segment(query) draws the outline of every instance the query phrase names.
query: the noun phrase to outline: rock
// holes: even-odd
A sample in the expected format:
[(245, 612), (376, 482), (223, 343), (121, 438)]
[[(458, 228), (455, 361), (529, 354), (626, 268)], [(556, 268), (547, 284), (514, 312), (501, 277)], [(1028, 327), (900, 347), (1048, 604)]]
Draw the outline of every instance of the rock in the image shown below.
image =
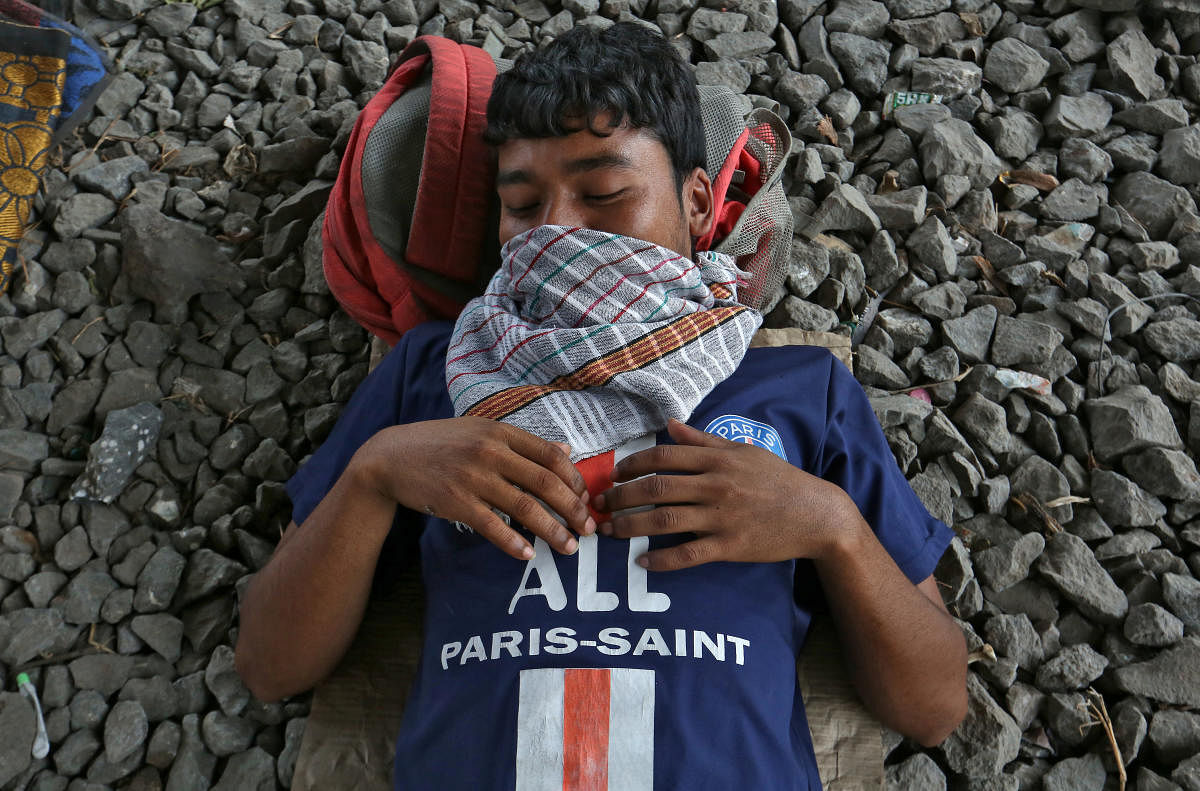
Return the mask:
[(1125, 456), (1121, 462), (1126, 472), (1141, 488), (1154, 494), (1180, 500), (1200, 500), (1200, 476), (1192, 459), (1185, 452), (1163, 448), (1151, 448), (1139, 453)]
[(945, 97), (951, 98), (978, 93), (982, 85), (983, 71), (977, 64), (952, 58), (917, 58), (911, 65), (911, 86), (914, 91), (940, 94)]
[(134, 754), (145, 742), (149, 729), (147, 717), (140, 704), (134, 701), (120, 701), (112, 707), (104, 724), (104, 756), (112, 764), (117, 764)]
[(1113, 673), (1113, 678), (1118, 688), (1130, 694), (1142, 695), (1167, 704), (1200, 707), (1200, 642), (1192, 636), (1183, 640), (1175, 647), (1165, 650), (1147, 661), (1130, 664), (1116, 669)]
[[(878, 218), (882, 226), (892, 230), (908, 231), (924, 222), (928, 190), (923, 186), (917, 186), (909, 189), (885, 194), (872, 194), (866, 196), (867, 203)], [(892, 249), (896, 249), (893, 242)]]
[(132, 187), (131, 176), (149, 171), (149, 166), (144, 159), (135, 155), (113, 158), (79, 173), (74, 179), (83, 187), (103, 194), (113, 201), (122, 201), (127, 197)]
[(1166, 605), (1184, 624), (1190, 631), (1200, 631), (1200, 582), (1193, 578), (1181, 574), (1167, 573), (1162, 576), (1163, 599)]
[(945, 175), (964, 175), (971, 179), (972, 188), (985, 190), (995, 181), (1003, 166), (991, 148), (976, 135), (970, 124), (960, 120), (954, 119), (937, 124), (931, 128), (921, 141), (920, 152), (926, 181), (936, 181)]
[(110, 504), (119, 496), (135, 470), (151, 453), (156, 446), (163, 418), (161, 411), (151, 403), (143, 402), (135, 406), (109, 411), (106, 417), (102, 434), (89, 448), (88, 462), (82, 475), (71, 488), (71, 499), (91, 499)]
[(1176, 219), (1182, 213), (1196, 211), (1196, 203), (1183, 187), (1177, 186), (1145, 172), (1137, 172), (1124, 176), (1118, 180), (1112, 192), (1112, 199), (1123, 207), (1144, 226), (1152, 239), (1165, 239)]
[(957, 256), (953, 244), (945, 227), (936, 216), (930, 216), (909, 237), (906, 244), (912, 262), (927, 269), (939, 279), (949, 279), (957, 272)]
[(865, 385), (894, 390), (906, 387), (910, 384), (909, 378), (901, 368), (893, 362), (885, 355), (869, 346), (863, 345), (857, 349), (855, 372), (856, 378)]
[(862, 98), (877, 96), (881, 92), (883, 84), (886, 79), (889, 50), (888, 46), (881, 41), (849, 33), (836, 32), (829, 35), (830, 49), (840, 65), (841, 71), (849, 84)]
[(1179, 99), (1163, 99), (1141, 103), (1115, 114), (1113, 120), (1123, 126), (1156, 135), (1161, 135), (1168, 131), (1188, 126), (1187, 110)]
[(872, 0), (839, 0), (831, 11), (825, 18), (825, 27), (829, 32), (848, 33), (868, 38), (880, 38), (884, 35), (890, 16), (888, 9), (883, 3)]
[(1047, 691), (1068, 691), (1082, 689), (1101, 676), (1108, 665), (1108, 660), (1085, 643), (1067, 647), (1057, 655), (1043, 663), (1037, 671), (1036, 682), (1038, 688)]
[(728, 59), (733, 60), (752, 58), (770, 52), (775, 46), (773, 39), (767, 34), (759, 31), (739, 32), (723, 33), (703, 43), (705, 51), (711, 59), (716, 60)]
[(205, 597), (221, 588), (232, 584), (248, 572), (246, 567), (207, 548), (196, 550), (188, 559), (187, 568), (181, 588), (178, 593), (174, 604), (181, 607)]
[(120, 586), (106, 573), (95, 571), (84, 571), (73, 577), (66, 587), (66, 597), (63, 603), (63, 618), (68, 623), (86, 625), (100, 620), (100, 610), (106, 597)]
[(1168, 130), (1163, 136), (1161, 153), (1159, 160), (1159, 170), (1166, 179), (1176, 185), (1193, 184), (1200, 183), (1200, 124)]
[(276, 761), (277, 774), (280, 784), (286, 788), (290, 788), (303, 734), (307, 724), (307, 717), (290, 719), (285, 730), (285, 741), (284, 748)]
[(1039, 557), (1045, 546), (1045, 541), (1040, 534), (1030, 533), (1013, 542), (981, 551), (974, 554), (972, 558), (977, 574), (989, 588), (998, 591), (1008, 588), (1027, 577), (1032, 563)]
[(925, 103), (904, 106), (894, 109), (892, 117), (898, 127), (914, 140), (919, 140), (935, 125), (953, 118), (950, 108), (946, 104), (936, 103)]
[(1095, 452), (1100, 461), (1109, 463), (1126, 454), (1154, 447), (1181, 450), (1183, 445), (1169, 412), (1160, 398), (1141, 385), (1131, 385), (1102, 398), (1085, 400), (1083, 406), (1087, 416)]
[(1101, 566), (1083, 540), (1069, 533), (1057, 533), (1049, 538), (1045, 550), (1036, 563), (1036, 570), (1050, 582), (1087, 617), (1106, 623), (1116, 623), (1124, 618), (1128, 610), (1128, 601), (1124, 593), (1113, 581), (1106, 570)]
[(1070, 138), (1064, 141), (1060, 149), (1059, 168), (1059, 177), (1063, 179), (1077, 178), (1088, 183), (1103, 181), (1111, 171), (1113, 166), (1112, 157), (1104, 150), (1090, 141), (1080, 138)]
[(857, 189), (848, 184), (841, 184), (830, 193), (813, 216), (815, 230), (823, 231), (834, 230), (850, 230), (867, 235), (871, 235), (880, 230), (880, 221), (863, 196)]
[(230, 758), (217, 784), (213, 787), (213, 791), (269, 791), (275, 787), (275, 762), (271, 755), (259, 747), (254, 747)]
[(204, 747), (199, 730), (199, 717), (195, 714), (189, 714), (182, 719), (182, 735), (176, 757), (170, 768), (164, 791), (186, 791), (209, 788), (217, 760)]
[(1168, 360), (1179, 362), (1200, 359), (1200, 321), (1183, 318), (1177, 318), (1150, 324), (1142, 331), (1149, 347)]
[(1164, 80), (1156, 73), (1158, 51), (1141, 30), (1131, 30), (1124, 32), (1107, 46), (1107, 58), (1109, 67), (1117, 84), (1130, 95), (1144, 100), (1155, 99), (1165, 88)]
[(13, 692), (0, 692), (0, 786), (5, 786), (13, 779), (25, 772), (31, 761), (31, 750), (37, 730), (36, 716), (33, 709), (21, 694)]
[[(133, 407), (143, 402), (149, 402), (151, 406), (159, 401), (163, 394), (158, 384), (156, 372), (153, 368), (124, 368), (113, 373), (109, 378), (94, 409), (97, 417), (106, 417), (110, 411)], [(149, 411), (144, 411), (137, 414), (149, 416)]]
[(1044, 132), (1042, 124), (1033, 114), (1019, 108), (1009, 106), (983, 123), (984, 128), (988, 131), (995, 153), (1000, 156), (1020, 160), (1026, 158), (1036, 150)]
[(79, 688), (95, 690), (106, 696), (111, 695), (121, 688), (128, 678), (134, 663), (133, 657), (122, 655), (101, 653), (83, 656), (70, 662), (68, 666), (74, 685)]
[(214, 696), (224, 713), (231, 716), (237, 716), (243, 711), (250, 700), (250, 696), (235, 668), (233, 649), (225, 645), (220, 645), (212, 654), (204, 672), (205, 685)]
[(151, 648), (170, 662), (174, 662), (180, 658), (184, 626), (181, 620), (167, 613), (157, 613), (148, 615), (137, 615), (131, 621), (131, 630)]
[(924, 753), (917, 753), (899, 764), (886, 767), (885, 791), (946, 791), (946, 778), (934, 760)]
[(1047, 772), (1042, 781), (1043, 791), (1086, 791), (1103, 788), (1108, 775), (1101, 757), (1093, 752), (1079, 758), (1069, 758), (1059, 762)]
[(167, 217), (147, 204), (134, 204), (121, 213), (122, 257), (122, 273), (131, 292), (154, 303), (159, 321), (178, 323), (186, 316), (187, 301), (196, 294), (220, 291), (240, 291), (242, 276), (217, 241), (196, 227)]
[(1052, 102), (1043, 119), (1044, 128), (1053, 139), (1064, 139), (1074, 137), (1087, 137), (1098, 134), (1107, 128), (1112, 116), (1112, 106), (1099, 94), (1089, 92), (1079, 96), (1060, 95)]
[(967, 717), (939, 747), (952, 771), (974, 778), (998, 775), (1006, 764), (1018, 756), (1021, 732), (1009, 714), (998, 705), (974, 674), (968, 674), (967, 688), (969, 701)]
[(988, 52), (983, 71), (983, 77), (1007, 93), (1013, 94), (1033, 89), (1040, 85), (1048, 72), (1050, 65), (1036, 50), (1016, 38), (1005, 38), (992, 44)]
[(920, 55), (927, 56), (935, 55), (948, 43), (966, 38), (966, 29), (959, 15), (947, 11), (932, 16), (905, 20), (901, 19), (893, 20), (888, 27), (892, 34), (917, 50)]
[(1136, 267), (1142, 271), (1149, 271), (1164, 272), (1177, 266), (1180, 262), (1180, 256), (1178, 248), (1166, 242), (1144, 242), (1135, 244), (1131, 253), (1131, 257)]
[(1151, 526), (1166, 513), (1166, 507), (1155, 497), (1147, 493), (1127, 478), (1115, 472), (1099, 469), (1091, 472), (1091, 484), (1092, 498), (1099, 513), (1111, 526), (1138, 527)]
[(53, 228), (60, 238), (65, 240), (74, 238), (86, 231), (102, 225), (112, 219), (117, 214), (117, 205), (107, 197), (98, 194), (83, 192), (69, 198), (61, 204), (54, 219)]
[(1063, 334), (1056, 329), (1046, 324), (1028, 319), (998, 316), (991, 351), (991, 361), (998, 366), (1008, 366), (1026, 363), (1044, 363), (1049, 361), (1055, 349), (1062, 344)]
[(1162, 647), (1175, 644), (1183, 637), (1184, 627), (1183, 622), (1158, 604), (1148, 602), (1131, 607), (1125, 621), (1122, 634), (1133, 644), (1154, 647)]
[(181, 580), (186, 563), (184, 558), (170, 546), (158, 548), (138, 574), (134, 606), (137, 611), (143, 613), (165, 610), (172, 602)]
[(989, 618), (985, 626), (985, 634), (990, 644), (1002, 655), (1017, 663), (1019, 667), (1032, 671), (1042, 662), (1044, 651), (1040, 639), (1029, 618), (1024, 612), (1015, 614), (1001, 614)]
[(988, 304), (969, 311), (960, 318), (943, 321), (942, 326), (943, 337), (964, 361), (971, 363), (985, 362), (988, 358), (990, 345), (997, 318), (997, 310)]
[(49, 444), (46, 436), (32, 432), (10, 429), (0, 429), (0, 470), (12, 470), (28, 473), (35, 472), (39, 466), (49, 455)]
[(1088, 183), (1078, 179), (1068, 179), (1042, 199), (1042, 216), (1047, 219), (1061, 221), (1083, 221), (1096, 217), (1101, 207), (1107, 204), (1108, 190), (1104, 185)]
[(1155, 712), (1150, 723), (1148, 735), (1156, 755), (1164, 765), (1173, 765), (1200, 753), (1200, 714), (1167, 709)]

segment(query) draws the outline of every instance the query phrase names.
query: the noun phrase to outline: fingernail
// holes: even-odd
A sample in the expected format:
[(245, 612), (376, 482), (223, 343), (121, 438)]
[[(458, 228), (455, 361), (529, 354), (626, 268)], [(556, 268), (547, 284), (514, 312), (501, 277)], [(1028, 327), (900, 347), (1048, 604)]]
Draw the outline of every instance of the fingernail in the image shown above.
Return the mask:
[(605, 511), (605, 495), (599, 494), (592, 498), (591, 503), (594, 508), (599, 511)]
[(597, 528), (595, 520), (589, 516), (586, 520), (583, 529), (584, 534), (590, 535), (596, 532)]
[(641, 567), (648, 568), (649, 564), (648, 558), (644, 555), (643, 555), (636, 558), (635, 562)]
[(611, 522), (604, 522), (597, 527), (598, 531), (602, 534), (606, 536), (612, 536), (613, 528)]
[(564, 546), (564, 550), (565, 554), (574, 554), (578, 547), (578, 542), (573, 538), (569, 538)]
[(525, 545), (521, 552), (523, 558), (527, 560), (532, 559), (535, 555), (534, 549), (530, 545)]

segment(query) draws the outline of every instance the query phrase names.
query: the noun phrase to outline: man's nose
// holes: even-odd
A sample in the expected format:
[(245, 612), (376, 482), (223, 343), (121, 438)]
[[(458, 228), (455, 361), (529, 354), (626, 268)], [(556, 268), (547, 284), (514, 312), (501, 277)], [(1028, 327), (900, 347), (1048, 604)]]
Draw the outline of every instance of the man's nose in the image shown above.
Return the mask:
[(563, 198), (546, 201), (543, 205), (542, 216), (538, 218), (541, 225), (554, 225), (568, 227), (586, 226), (586, 222), (580, 209), (576, 202)]

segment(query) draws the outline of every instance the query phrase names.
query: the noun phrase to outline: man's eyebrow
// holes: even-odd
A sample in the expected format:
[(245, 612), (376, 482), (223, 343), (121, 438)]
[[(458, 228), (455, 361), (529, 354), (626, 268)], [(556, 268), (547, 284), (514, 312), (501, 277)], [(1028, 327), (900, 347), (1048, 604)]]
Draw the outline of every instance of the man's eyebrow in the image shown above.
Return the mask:
[[(612, 153), (577, 159), (566, 163), (564, 169), (569, 174), (576, 174), (609, 168), (625, 170), (636, 170), (636, 164), (629, 158), (621, 154)], [(497, 172), (495, 185), (499, 187), (517, 184), (526, 184), (532, 182), (532, 176), (529, 171), (522, 169), (514, 169)]]
[(610, 153), (569, 161), (564, 168), (569, 174), (574, 174), (609, 168), (628, 170), (636, 169), (633, 161), (624, 155), (616, 153)]

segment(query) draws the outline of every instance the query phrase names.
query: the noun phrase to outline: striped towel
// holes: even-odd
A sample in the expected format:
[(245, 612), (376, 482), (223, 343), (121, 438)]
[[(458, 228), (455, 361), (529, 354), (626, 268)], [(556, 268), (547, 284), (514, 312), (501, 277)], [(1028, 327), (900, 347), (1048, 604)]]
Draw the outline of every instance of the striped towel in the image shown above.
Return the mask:
[(456, 416), (479, 416), (508, 422), (547, 440), (569, 443), (574, 461), (612, 449), (630, 439), (662, 430), (670, 417), (685, 421), (699, 402), (736, 369), (763, 317), (736, 301), (739, 272), (731, 256), (703, 251), (694, 261), (652, 243), (590, 229), (540, 226), (510, 240), (502, 249), (502, 264), (483, 295), (470, 302), (456, 323), (447, 356), (447, 383)]

